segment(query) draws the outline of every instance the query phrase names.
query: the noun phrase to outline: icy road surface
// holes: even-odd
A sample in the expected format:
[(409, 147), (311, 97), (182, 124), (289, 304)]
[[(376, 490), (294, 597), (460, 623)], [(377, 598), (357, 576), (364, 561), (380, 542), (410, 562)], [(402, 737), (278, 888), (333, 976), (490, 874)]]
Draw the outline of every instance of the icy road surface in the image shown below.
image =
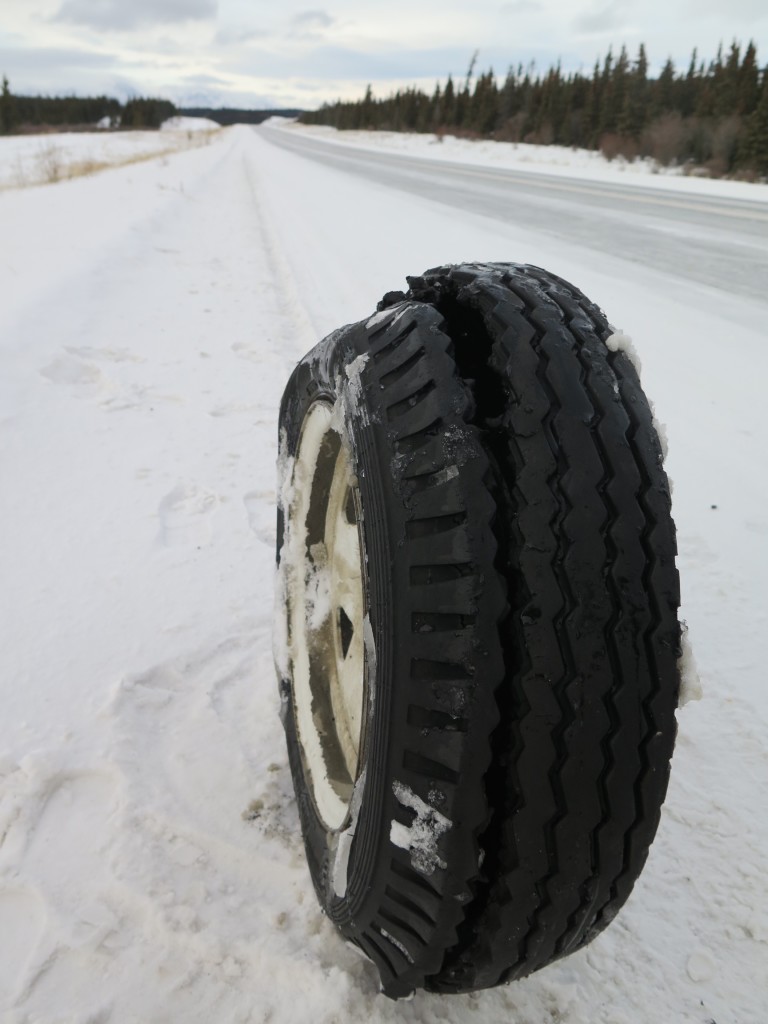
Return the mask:
[[(323, 137), (288, 126), (282, 129), (262, 128), (269, 141), (328, 167), (339, 169), (379, 184), (439, 202), (453, 209), (482, 214), (503, 224), (522, 227), (599, 252), (657, 268), (661, 271), (731, 292), (736, 297), (764, 298), (768, 281), (768, 204), (761, 194), (768, 190), (730, 183), (665, 178), (624, 183), (633, 173), (614, 170), (613, 180), (558, 174), (545, 167), (532, 171), (445, 161), (440, 145), (427, 146), (417, 135), (411, 152), (391, 152), (345, 144), (346, 132)], [(472, 159), (472, 142), (457, 150)], [(702, 184), (716, 194), (699, 191)], [(738, 190), (740, 198), (728, 194)]]
[[(747, 281), (750, 262), (765, 267), (765, 236), (757, 218), (669, 211), (669, 187), (644, 183), (642, 204), (613, 190), (602, 205), (575, 171), (569, 188), (533, 188), (530, 174), (500, 207), (473, 207), (466, 172), (355, 155), (332, 167), (310, 133), (242, 128), (224, 130), (210, 146), (73, 181), (0, 193), (0, 1019), (3, 1024), (249, 1022), (328, 1024), (481, 1020), (497, 1024), (763, 1024), (768, 1003), (768, 827), (767, 546), (766, 298)], [(604, 305), (613, 323), (633, 337), (643, 362), (643, 381), (668, 432), (684, 603), (705, 697), (682, 711), (669, 797), (645, 872), (615, 924), (588, 949), (510, 988), (453, 999), (421, 994), (397, 1006), (378, 996), (375, 971), (346, 947), (318, 909), (304, 860), (280, 724), (270, 644), (274, 538), (276, 415), (282, 386), (294, 362), (325, 332), (371, 313), (379, 296), (430, 265), (465, 259), (529, 261), (568, 277)], [(712, 182), (711, 207), (732, 208)], [(711, 202), (697, 182), (696, 208)]]

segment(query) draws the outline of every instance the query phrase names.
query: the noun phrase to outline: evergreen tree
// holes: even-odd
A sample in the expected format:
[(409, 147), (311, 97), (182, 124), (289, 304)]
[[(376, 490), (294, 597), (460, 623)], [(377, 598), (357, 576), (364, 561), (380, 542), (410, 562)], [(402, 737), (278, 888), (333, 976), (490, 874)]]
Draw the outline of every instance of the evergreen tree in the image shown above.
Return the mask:
[(443, 109), (443, 97), (440, 85), (441, 84), (437, 83), (431, 102), (430, 109), (430, 124), (431, 130), (437, 132), (440, 128), (442, 123)]
[(622, 46), (619, 58), (614, 69), (612, 79), (612, 89), (610, 99), (610, 116), (611, 130), (621, 132), (622, 125), (621, 123), (627, 96), (630, 72), (630, 63), (626, 48)]
[(762, 175), (768, 175), (768, 65), (762, 73), (762, 86), (760, 98), (756, 108), (747, 121), (746, 129), (740, 153), (742, 162), (754, 168)]
[(504, 83), (499, 93), (498, 109), (499, 115), (499, 120), (502, 126), (508, 124), (517, 112), (518, 92), (517, 76), (514, 70), (509, 68)]
[(638, 139), (647, 122), (648, 110), (648, 84), (647, 79), (648, 63), (644, 45), (641, 42), (636, 63), (629, 76), (624, 97), (622, 110), (619, 120), (619, 131), (623, 135)]
[(493, 72), (489, 71), (478, 78), (472, 98), (468, 115), (468, 128), (483, 135), (490, 135), (496, 130), (498, 119), (498, 91)]
[(717, 77), (713, 83), (711, 107), (711, 113), (720, 117), (741, 113), (740, 106), (741, 80), (741, 57), (740, 46), (734, 41), (725, 62), (721, 62), (717, 70)]
[(689, 69), (684, 80), (680, 82), (680, 87), (677, 91), (678, 95), (676, 100), (675, 107), (684, 117), (689, 116), (695, 111), (698, 87), (704, 77), (704, 71), (703, 66), (697, 70), (697, 62), (698, 58), (697, 49), (693, 48)]
[(750, 41), (745, 52), (743, 61), (740, 71), (738, 114), (751, 114), (756, 108), (760, 99), (759, 76), (757, 61), (757, 51), (754, 42)]
[(613, 120), (615, 114), (613, 73), (614, 74), (612, 49), (610, 47), (604, 61), (602, 72), (600, 78), (600, 106), (598, 118), (598, 137), (607, 132), (615, 130), (615, 124)]
[(7, 77), (3, 74), (2, 83), (2, 87), (0, 91), (0, 134), (5, 134), (11, 131), (14, 125), (14, 104), (13, 97), (10, 91), (10, 85)]
[(454, 126), (456, 114), (456, 100), (454, 84), (451, 76), (449, 75), (446, 85), (443, 97), (443, 117), (442, 124), (447, 127)]
[(651, 110), (652, 115), (656, 116), (673, 110), (675, 105), (675, 67), (671, 56), (666, 62), (655, 84)]
[(596, 61), (589, 89), (584, 122), (585, 140), (584, 144), (590, 148), (594, 148), (597, 144), (599, 136), (600, 119), (602, 104), (602, 83), (599, 62)]
[(374, 103), (372, 95), (372, 89), (369, 83), (360, 109), (360, 127), (365, 128), (372, 128), (375, 124), (375, 118), (373, 113), (374, 107)]

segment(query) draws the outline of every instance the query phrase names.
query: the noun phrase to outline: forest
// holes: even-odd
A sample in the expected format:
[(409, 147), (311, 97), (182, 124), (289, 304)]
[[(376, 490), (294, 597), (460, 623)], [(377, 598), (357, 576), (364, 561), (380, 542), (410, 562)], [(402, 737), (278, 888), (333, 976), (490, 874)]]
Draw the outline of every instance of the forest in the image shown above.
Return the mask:
[(705, 62), (694, 50), (687, 68), (678, 69), (670, 57), (655, 78), (649, 74), (649, 58), (642, 43), (633, 60), (623, 46), (617, 56), (612, 50), (596, 62), (591, 73), (564, 73), (559, 65), (539, 72), (534, 65), (511, 67), (502, 82), (490, 70), (475, 76), (477, 53), (472, 59), (465, 80), (456, 83), (451, 76), (430, 95), (415, 87), (400, 90), (384, 99), (373, 98), (370, 85), (360, 101), (332, 103), (300, 116), (303, 123), (328, 125), (341, 129), (368, 129), (421, 132), (600, 150), (608, 159), (651, 157), (663, 166), (677, 166), (718, 177), (726, 176), (753, 179), (768, 175), (768, 66), (760, 68), (756, 46), (751, 42), (745, 47), (734, 41), (726, 51), (721, 45), (715, 58)]
[(91, 128), (107, 116), (114, 127), (131, 128), (158, 128), (164, 121), (177, 113), (176, 107), (170, 101), (152, 98), (133, 98), (123, 104), (116, 99), (105, 96), (91, 97), (64, 96), (60, 97), (13, 95), (7, 78), (3, 76), (0, 86), (0, 134), (6, 134), (37, 130), (41, 128)]

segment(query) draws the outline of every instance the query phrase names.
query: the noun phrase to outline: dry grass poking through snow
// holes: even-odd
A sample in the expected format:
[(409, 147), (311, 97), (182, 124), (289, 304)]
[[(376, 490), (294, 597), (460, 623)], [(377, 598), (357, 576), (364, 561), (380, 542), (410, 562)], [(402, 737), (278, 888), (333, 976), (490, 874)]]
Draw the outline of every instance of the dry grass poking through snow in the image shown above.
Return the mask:
[(41, 145), (41, 137), (12, 137), (4, 140), (0, 146), (0, 190), (28, 187), (54, 183), (95, 174), (110, 168), (139, 163), (210, 144), (221, 128), (195, 131), (117, 133), (106, 135), (101, 134), (65, 133), (47, 137)]

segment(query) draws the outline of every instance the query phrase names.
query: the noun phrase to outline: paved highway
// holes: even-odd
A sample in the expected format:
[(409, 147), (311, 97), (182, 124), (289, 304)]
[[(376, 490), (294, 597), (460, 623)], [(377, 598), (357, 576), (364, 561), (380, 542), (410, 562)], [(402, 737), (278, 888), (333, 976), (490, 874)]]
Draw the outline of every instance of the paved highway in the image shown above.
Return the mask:
[(603, 253), (614, 252), (618, 257), (742, 297), (765, 301), (768, 290), (768, 203), (674, 192), (660, 188), (588, 181), (533, 172), (471, 166), (391, 153), (368, 151), (325, 141), (288, 130), (265, 127), (257, 130), (272, 144), (329, 167), (457, 209), (461, 209), (537, 231)]

